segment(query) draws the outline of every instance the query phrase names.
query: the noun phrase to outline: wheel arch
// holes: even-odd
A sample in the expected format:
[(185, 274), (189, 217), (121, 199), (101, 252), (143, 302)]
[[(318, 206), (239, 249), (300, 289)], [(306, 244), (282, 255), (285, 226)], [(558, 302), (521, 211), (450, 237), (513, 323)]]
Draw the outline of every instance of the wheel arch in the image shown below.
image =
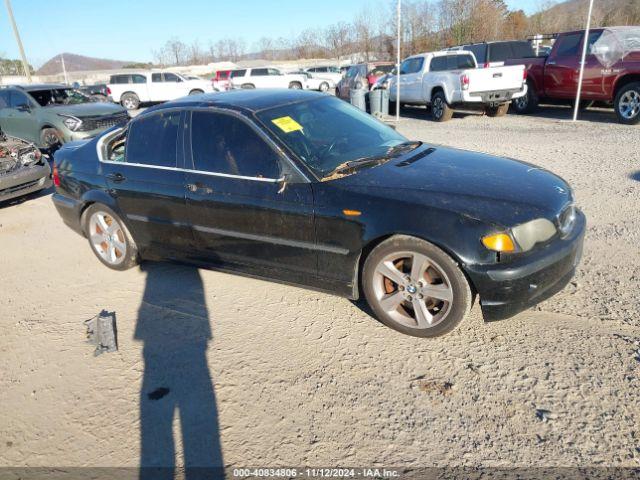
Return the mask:
[(459, 267), (466, 278), (471, 289), (473, 296), (477, 295), (477, 289), (465, 268), (465, 263), (456, 252), (439, 240), (432, 238), (428, 235), (420, 234), (413, 232), (405, 232), (399, 231), (397, 232), (380, 234), (368, 240), (364, 245), (360, 252), (354, 273), (353, 286), (354, 284), (354, 293), (358, 293), (356, 298), (361, 298), (363, 294), (361, 281), (365, 263), (367, 258), (375, 248), (385, 241), (395, 236), (407, 236), (416, 238), (427, 242), (437, 247), (452, 258)]
[(618, 78), (615, 82), (613, 92), (613, 96), (612, 100), (616, 101), (615, 100), (618, 94), (622, 88), (631, 83), (640, 82), (640, 74), (634, 73), (630, 74), (626, 74)]
[(432, 103), (434, 95), (439, 92), (443, 93), (448, 104), (449, 103), (450, 105), (451, 101), (450, 97), (448, 94), (445, 86), (441, 84), (440, 84), (433, 86), (430, 91), (429, 94), (428, 103)]
[(106, 192), (99, 190), (90, 190), (83, 195), (81, 199), (81, 206), (79, 210), (79, 216), (80, 226), (84, 235), (86, 236), (86, 232), (84, 230), (84, 217), (88, 208), (92, 205), (99, 203), (105, 205), (113, 210), (121, 216), (123, 222), (126, 222), (118, 208), (116, 200)]

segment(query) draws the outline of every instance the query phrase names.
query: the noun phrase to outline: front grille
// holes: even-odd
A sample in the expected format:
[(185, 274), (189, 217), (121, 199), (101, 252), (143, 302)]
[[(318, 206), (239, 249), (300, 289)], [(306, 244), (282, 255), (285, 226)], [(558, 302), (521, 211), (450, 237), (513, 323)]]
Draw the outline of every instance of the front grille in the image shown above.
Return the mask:
[(123, 124), (129, 120), (129, 115), (125, 112), (113, 115), (103, 116), (81, 117), (82, 123), (78, 131), (91, 131), (100, 129), (104, 130), (113, 126)]
[(560, 214), (557, 219), (558, 223), (558, 227), (560, 231), (562, 237), (566, 237), (572, 232), (576, 222), (577, 214), (576, 207), (572, 204), (568, 204)]

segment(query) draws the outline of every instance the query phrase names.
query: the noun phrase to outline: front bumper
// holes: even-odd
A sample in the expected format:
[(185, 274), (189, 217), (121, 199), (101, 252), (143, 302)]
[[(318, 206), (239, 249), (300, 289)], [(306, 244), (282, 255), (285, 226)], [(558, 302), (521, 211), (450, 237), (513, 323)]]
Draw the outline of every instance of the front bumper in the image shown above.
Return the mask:
[(51, 170), (47, 162), (43, 164), (27, 168), (23, 168), (9, 174), (0, 177), (0, 202), (8, 200), (52, 187)]
[(493, 321), (509, 318), (551, 297), (563, 289), (572, 278), (581, 259), (586, 228), (586, 218), (579, 210), (575, 228), (569, 237), (555, 241), (539, 251), (528, 255), (524, 258), (503, 265), (499, 264), (488, 266), (468, 266), (467, 271), (480, 297), (480, 303), (486, 321)]

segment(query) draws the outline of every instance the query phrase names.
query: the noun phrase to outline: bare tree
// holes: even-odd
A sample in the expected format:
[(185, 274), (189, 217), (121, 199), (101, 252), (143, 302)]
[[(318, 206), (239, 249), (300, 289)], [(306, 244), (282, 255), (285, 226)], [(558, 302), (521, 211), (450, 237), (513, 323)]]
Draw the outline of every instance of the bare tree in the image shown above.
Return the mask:
[(338, 60), (350, 53), (350, 47), (353, 41), (353, 30), (352, 26), (344, 22), (340, 22), (327, 27), (324, 33), (324, 43), (334, 57), (338, 58)]

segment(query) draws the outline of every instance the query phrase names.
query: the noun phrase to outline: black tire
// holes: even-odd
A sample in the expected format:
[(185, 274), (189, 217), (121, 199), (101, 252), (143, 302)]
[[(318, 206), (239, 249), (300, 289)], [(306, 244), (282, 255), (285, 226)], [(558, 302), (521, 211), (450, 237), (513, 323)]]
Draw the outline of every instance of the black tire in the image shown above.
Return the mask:
[(303, 88), (301, 83), (299, 82), (293, 81), (292, 83), (291, 81), (288, 87), (289, 89), (300, 90)]
[(535, 90), (535, 88), (531, 82), (527, 80), (527, 92), (525, 96), (512, 100), (511, 107), (515, 113), (520, 114), (532, 114), (538, 109), (539, 105), (539, 99)]
[(52, 151), (60, 147), (63, 144), (62, 137), (56, 128), (48, 127), (42, 129), (40, 133), (40, 144), (42, 148), (48, 151)]
[[(470, 285), (460, 267), (450, 256), (434, 245), (416, 237), (397, 235), (386, 240), (373, 249), (366, 259), (362, 277), (362, 290), (369, 306), (379, 321), (391, 328), (404, 334), (424, 338), (437, 337), (451, 332), (468, 316), (473, 302), (473, 296)], [(383, 308), (379, 297), (381, 287), (386, 289), (388, 285), (394, 285), (387, 279), (383, 279), (384, 287), (380, 284), (381, 278), (378, 267), (396, 254), (404, 256), (408, 251), (426, 258), (429, 265), (435, 265), (443, 273), (440, 284), (434, 283), (427, 287), (443, 287), (450, 292), (451, 301), (447, 303), (441, 300), (439, 313), (435, 314), (434, 319), (441, 315), (439, 322), (425, 328), (418, 327), (417, 320), (413, 320), (415, 326), (411, 326), (411, 314), (406, 317), (407, 321), (397, 321), (398, 316), (404, 318), (403, 314), (414, 310), (410, 307), (406, 311), (403, 303), (398, 308), (398, 312), (390, 313)], [(395, 292), (382, 292), (382, 296), (401, 294), (403, 298), (407, 295), (419, 295), (420, 290), (411, 292), (409, 283), (406, 287), (395, 285)], [(421, 302), (436, 302), (432, 298)], [(426, 272), (420, 277), (425, 278)], [(413, 298), (412, 302), (418, 299)]]
[[(139, 262), (138, 250), (136, 244), (122, 219), (111, 209), (104, 204), (95, 203), (90, 206), (83, 212), (81, 220), (83, 230), (89, 242), (90, 247), (98, 259), (107, 267), (119, 271), (124, 271), (136, 266)], [(94, 245), (93, 234), (99, 235), (99, 232), (92, 232), (92, 218), (96, 215), (104, 214), (111, 218), (119, 227), (111, 236), (119, 242), (125, 244), (125, 252), (118, 257), (115, 262), (109, 262), (102, 256), (105, 254), (98, 251), (98, 247)], [(108, 245), (105, 240), (103, 249), (107, 251)], [(104, 231), (104, 235), (108, 235)]]
[[(619, 122), (626, 125), (637, 125), (640, 121), (640, 82), (634, 82), (626, 85), (619, 90), (615, 98), (614, 105), (615, 112)], [(635, 108), (631, 107), (629, 102), (632, 102), (635, 101)]]
[(256, 88), (255, 85), (251, 84), (244, 84), (240, 87), (243, 89), (254, 89)]
[(191, 91), (190, 90), (189, 95), (196, 95), (203, 94), (204, 92), (203, 90), (199, 89), (195, 89)]
[(326, 82), (322, 82), (319, 87), (319, 91), (324, 93), (328, 92), (330, 87), (328, 83)]
[(445, 94), (441, 91), (437, 91), (433, 96), (431, 103), (431, 117), (434, 121), (439, 122), (445, 122), (451, 120), (453, 116), (454, 111), (447, 102)]
[(486, 115), (490, 117), (501, 117), (505, 116), (508, 112), (510, 104), (508, 103), (504, 104), (502, 104), (498, 106), (488, 107), (485, 110)]
[(123, 107), (128, 110), (137, 110), (140, 105), (140, 100), (138, 96), (134, 93), (126, 93), (121, 96), (120, 102)]

